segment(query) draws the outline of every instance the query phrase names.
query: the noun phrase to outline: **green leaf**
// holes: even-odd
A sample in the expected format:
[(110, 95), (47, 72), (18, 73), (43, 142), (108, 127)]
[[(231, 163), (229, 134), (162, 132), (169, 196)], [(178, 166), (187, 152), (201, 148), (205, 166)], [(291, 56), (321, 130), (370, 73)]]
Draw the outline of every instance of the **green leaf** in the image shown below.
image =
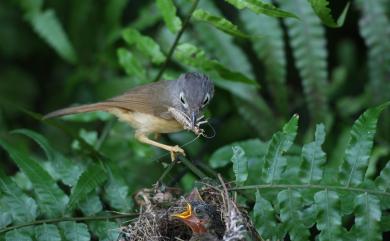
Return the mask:
[(10, 211), (4, 207), (3, 207), (1, 199), (0, 200), (0, 229), (1, 229), (7, 226), (12, 223), (12, 215)]
[(286, 57), (283, 31), (278, 19), (263, 15), (257, 15), (249, 11), (240, 11), (239, 13), (245, 30), (253, 35), (262, 35), (262, 37), (258, 39), (251, 39), (252, 44), (255, 52), (264, 65), (265, 69), (265, 79), (270, 92), (278, 109), (282, 113), (286, 113), (288, 96), (286, 85)]
[(318, 240), (323, 241), (334, 240), (332, 241), (343, 240), (340, 236), (342, 232), (341, 225), (341, 221), (340, 202), (338, 194), (333, 191), (326, 190), (321, 191), (317, 192), (314, 197), (316, 208), (318, 213), (317, 220), (317, 229), (322, 232), (318, 235)]
[(122, 33), (123, 38), (130, 46), (135, 45), (138, 50), (147, 56), (150, 57), (152, 62), (158, 64), (163, 63), (166, 59), (164, 55), (161, 51), (160, 46), (151, 38), (147, 36), (143, 36), (140, 32), (133, 28), (126, 28)]
[(75, 208), (76, 204), (83, 200), (89, 193), (105, 181), (107, 178), (105, 171), (103, 168), (97, 165), (91, 165), (80, 177), (77, 183), (73, 189), (70, 198), (68, 206), (68, 209), (73, 210), (71, 209)]
[(117, 240), (119, 235), (119, 233), (118, 224), (114, 223), (115, 222), (101, 221), (93, 221), (95, 222), (91, 222), (88, 224), (90, 229), (99, 239), (99, 241), (108, 241)]
[(360, 241), (371, 240), (369, 241), (382, 240), (382, 234), (380, 229), (381, 211), (378, 199), (374, 196), (367, 194), (369, 193), (364, 193), (357, 196), (354, 201), (355, 215), (355, 224), (352, 229), (352, 231), (355, 235), (355, 240)]
[(263, 238), (267, 240), (269, 239), (273, 241), (280, 240), (285, 236), (280, 234), (281, 229), (280, 228), (275, 217), (275, 211), (270, 202), (260, 195), (260, 191), (256, 191), (256, 202), (253, 209), (253, 219), (257, 232), (259, 232)]
[(378, 188), (384, 191), (386, 191), (390, 190), (390, 161), (388, 161), (385, 166), (380, 173), (380, 175), (376, 178), (375, 183)]
[(308, 240), (310, 236), (309, 230), (303, 225), (302, 219), (302, 214), (299, 210), (301, 209), (302, 203), (302, 197), (299, 191), (289, 189), (278, 192), (277, 198), (280, 209), (280, 219), (283, 224), (287, 232), (289, 232), (289, 237), (293, 240)]
[(96, 193), (92, 192), (93, 193), (88, 194), (86, 198), (80, 202), (78, 206), (85, 216), (91, 216), (96, 214), (102, 211), (103, 209), (103, 205), (99, 197)]
[(33, 235), (29, 232), (24, 231), (26, 230), (16, 229), (18, 230), (13, 230), (6, 233), (5, 238), (6, 241), (33, 241), (32, 236)]
[(104, 187), (105, 193), (105, 197), (111, 207), (115, 209), (123, 212), (128, 211), (130, 210), (132, 202), (131, 203), (131, 198), (129, 195), (129, 188), (125, 181), (121, 179), (118, 177), (112, 175), (109, 180), (108, 184)]
[(36, 142), (44, 151), (47, 157), (49, 162), (51, 163), (50, 167), (51, 167), (50, 173), (54, 177), (58, 177), (65, 184), (69, 186), (73, 186), (76, 182), (80, 175), (81, 175), (82, 169), (79, 165), (71, 161), (53, 148), (49, 143), (47, 139), (42, 135), (31, 130), (25, 129), (19, 129), (12, 131), (12, 133), (21, 134), (26, 136), (30, 138)]
[(50, 9), (43, 12), (32, 13), (28, 12), (27, 15), (27, 19), (31, 24), (35, 32), (49, 44), (62, 58), (71, 63), (76, 63), (77, 57), (72, 45), (60, 23), (54, 11)]
[(301, 21), (294, 19), (284, 19), (288, 30), (289, 40), (293, 53), (295, 64), (299, 72), (302, 82), (303, 89), (307, 104), (314, 123), (324, 122), (328, 112), (328, 104), (327, 95), (328, 81), (326, 40), (324, 29), (321, 24), (320, 19), (316, 16), (307, 0), (298, 0), (294, 1), (286, 0), (280, 0), (281, 6), (289, 10), (297, 13), (301, 17)]
[(140, 78), (145, 79), (146, 77), (146, 72), (144, 68), (140, 63), (138, 60), (131, 52), (124, 48), (118, 48), (117, 50), (117, 54), (119, 61), (120, 65), (124, 68), (125, 72), (130, 76), (134, 75)]
[(34, 160), (30, 159), (28, 155), (13, 147), (8, 143), (0, 139), (0, 144), (8, 153), (21, 170), (23, 171), (30, 180), (34, 187), (33, 191), (37, 194), (38, 203), (44, 214), (49, 217), (53, 217), (60, 216), (64, 214), (66, 205), (68, 201), (68, 198), (62, 190), (58, 186), (48, 173)]
[(167, 26), (167, 27), (172, 33), (176, 33), (177, 32), (181, 29), (182, 25), (180, 18), (176, 16), (176, 8), (172, 0), (156, 0), (157, 6), (159, 9)]
[(59, 227), (66, 241), (88, 241), (92, 238), (88, 230), (88, 226), (86, 224), (82, 223), (77, 223), (73, 221), (69, 222), (63, 222), (59, 223)]
[(341, 183), (347, 187), (351, 186), (357, 186), (362, 182), (364, 178), (365, 172), (368, 166), (368, 162), (371, 152), (373, 144), (373, 140), (376, 132), (377, 121), (381, 112), (390, 104), (390, 101), (377, 107), (371, 108), (365, 111), (355, 122), (351, 130), (350, 135), (350, 140), (347, 148), (345, 152), (345, 158), (343, 163), (339, 170), (340, 178)]
[(201, 9), (197, 9), (193, 14), (193, 17), (199, 21), (203, 21), (226, 33), (230, 35), (239, 37), (244, 38), (250, 38), (250, 36), (244, 33), (238, 29), (238, 27), (228, 20), (222, 17), (217, 16), (210, 13), (206, 11)]
[(239, 146), (238, 145), (232, 147), (233, 153), (233, 157), (232, 155), (231, 161), (233, 164), (233, 169), (236, 179), (237, 186), (242, 184), (247, 180), (248, 176), (248, 161), (245, 155), (245, 151)]
[(240, 82), (244, 83), (257, 85), (256, 81), (247, 77), (243, 73), (233, 71), (227, 68), (215, 60), (211, 60), (207, 58), (204, 51), (198, 49), (193, 45), (186, 43), (177, 46), (174, 56), (178, 61), (191, 66), (202, 69), (204, 71), (211, 71), (211, 70), (215, 71), (223, 78)]
[(32, 12), (30, 13), (39, 12), (42, 8), (43, 4), (43, 0), (27, 0), (29, 1), (23, 0), (18, 0), (17, 2), (20, 6), (25, 12)]
[(240, 10), (247, 8), (256, 13), (257, 14), (263, 14), (274, 17), (287, 17), (298, 18), (295, 14), (279, 9), (273, 5), (269, 3), (266, 3), (262, 1), (258, 0), (224, 0), (226, 1), (235, 7)]
[(322, 180), (323, 172), (323, 166), (326, 161), (326, 154), (321, 147), (325, 140), (325, 126), (322, 124), (318, 124), (316, 127), (315, 136), (315, 140), (312, 142), (304, 145), (302, 149), (302, 159), (303, 159), (300, 170), (300, 175), (303, 182), (309, 184), (314, 183), (318, 183)]
[(321, 19), (323, 23), (329, 27), (336, 28), (343, 26), (345, 19), (349, 9), (350, 3), (350, 2), (347, 3), (338, 19), (337, 18), (337, 22), (334, 20), (331, 14), (331, 9), (328, 8), (329, 3), (328, 0), (308, 0), (310, 3), (313, 9), (317, 15)]
[(298, 123), (299, 115), (294, 115), (289, 122), (284, 125), (282, 131), (278, 132), (273, 135), (264, 158), (264, 166), (262, 175), (266, 183), (272, 183), (276, 181), (280, 180), (282, 174), (287, 164), (286, 159), (283, 155), (286, 151), (287, 152), (292, 145), (297, 133)]
[[(0, 211), (4, 210), (11, 215), (11, 221), (17, 224), (22, 223), (30, 222), (34, 221), (37, 216), (37, 205), (35, 201), (30, 197), (23, 193), (17, 185), (8, 177), (0, 170), (0, 195), (1, 193), (0, 202)], [(5, 224), (8, 217), (4, 216), (4, 222)]]
[(35, 229), (35, 236), (37, 240), (42, 241), (61, 241), (61, 237), (58, 228), (53, 224), (41, 224), (43, 225), (36, 226)]

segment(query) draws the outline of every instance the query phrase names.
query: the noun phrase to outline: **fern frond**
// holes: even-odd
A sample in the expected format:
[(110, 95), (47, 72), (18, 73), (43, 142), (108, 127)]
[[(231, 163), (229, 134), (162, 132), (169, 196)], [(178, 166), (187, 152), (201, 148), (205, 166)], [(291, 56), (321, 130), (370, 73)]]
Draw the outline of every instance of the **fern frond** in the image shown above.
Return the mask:
[(291, 19), (283, 19), (288, 28), (289, 41), (292, 48), (295, 64), (298, 70), (302, 80), (302, 84), (309, 110), (313, 119), (313, 123), (324, 121), (328, 111), (328, 103), (326, 94), (328, 85), (327, 62), (326, 40), (324, 30), (319, 18), (316, 16), (307, 0), (298, 0), (294, 1), (286, 0), (279, 0), (283, 8), (297, 14), (301, 20)]

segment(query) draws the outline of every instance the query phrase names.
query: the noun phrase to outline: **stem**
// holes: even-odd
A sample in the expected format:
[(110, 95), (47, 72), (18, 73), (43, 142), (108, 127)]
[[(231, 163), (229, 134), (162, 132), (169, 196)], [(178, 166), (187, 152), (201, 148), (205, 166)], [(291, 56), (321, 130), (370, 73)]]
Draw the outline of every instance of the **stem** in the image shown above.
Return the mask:
[(159, 72), (155, 78), (153, 82), (155, 82), (159, 80), (161, 78), (167, 67), (173, 54), (175, 49), (178, 44), (181, 37), (191, 18), (193, 13), (196, 9), (197, 6), (199, 2), (199, 0), (195, 0), (192, 5), (190, 10), (189, 13), (185, 19), (181, 28), (177, 34), (173, 43), (168, 53), (165, 61)]
[(375, 195), (390, 196), (389, 192), (378, 191), (365, 189), (361, 188), (357, 188), (340, 186), (317, 185), (310, 184), (265, 184), (261, 185), (252, 185), (237, 187), (233, 187), (228, 189), (229, 191), (240, 190), (264, 189), (285, 189), (290, 188), (311, 189), (326, 189), (335, 190), (360, 192), (365, 193), (369, 193)]
[(203, 179), (201, 178), (206, 178), (207, 176), (206, 174), (197, 167), (190, 161), (186, 158), (183, 156), (181, 155), (177, 158), (179, 158), (181, 162), (182, 161), (184, 165), (188, 168), (196, 175), (200, 178)]
[(21, 224), (8, 227), (1, 229), (0, 228), (0, 233), (4, 233), (9, 231), (12, 230), (22, 228), (24, 227), (37, 225), (46, 223), (47, 224), (51, 223), (55, 223), (67, 221), (88, 221), (105, 220), (122, 218), (133, 217), (138, 215), (139, 214), (132, 213), (130, 214), (121, 214), (109, 216), (100, 216), (80, 217), (64, 217), (60, 218), (48, 219), (40, 220), (28, 223)]
[(176, 163), (174, 160), (173, 162), (171, 162), (169, 166), (165, 169), (163, 173), (158, 180), (158, 183), (161, 183), (166, 176), (172, 169)]

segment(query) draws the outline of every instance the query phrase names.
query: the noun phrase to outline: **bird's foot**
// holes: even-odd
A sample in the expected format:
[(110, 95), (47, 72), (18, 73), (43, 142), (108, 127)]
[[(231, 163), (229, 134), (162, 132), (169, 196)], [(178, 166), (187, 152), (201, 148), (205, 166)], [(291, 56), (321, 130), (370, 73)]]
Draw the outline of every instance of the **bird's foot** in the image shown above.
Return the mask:
[(172, 146), (169, 151), (170, 151), (171, 157), (172, 162), (176, 161), (177, 156), (181, 154), (181, 155), (185, 156), (185, 154), (184, 150), (177, 145), (176, 146)]

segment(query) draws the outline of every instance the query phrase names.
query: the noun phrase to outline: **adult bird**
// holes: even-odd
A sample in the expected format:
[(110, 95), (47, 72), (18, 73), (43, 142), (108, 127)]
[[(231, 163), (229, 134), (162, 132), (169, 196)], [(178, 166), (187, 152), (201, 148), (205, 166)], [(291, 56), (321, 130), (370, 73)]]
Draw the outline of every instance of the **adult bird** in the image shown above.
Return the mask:
[(191, 130), (197, 134), (201, 133), (200, 125), (205, 122), (202, 111), (212, 98), (214, 93), (214, 86), (212, 82), (206, 75), (199, 73), (186, 73), (181, 75), (177, 80), (168, 81), (164, 80), (136, 87), (123, 94), (105, 101), (73, 107), (61, 109), (48, 114), (43, 118), (48, 118), (78, 113), (97, 111), (106, 111), (116, 116), (121, 120), (127, 123), (135, 129), (135, 138), (141, 142), (161, 148), (170, 152), (172, 161), (176, 159), (176, 154), (185, 154), (183, 149), (178, 146), (171, 146), (149, 139), (149, 134), (171, 133), (180, 131), (184, 129)]

